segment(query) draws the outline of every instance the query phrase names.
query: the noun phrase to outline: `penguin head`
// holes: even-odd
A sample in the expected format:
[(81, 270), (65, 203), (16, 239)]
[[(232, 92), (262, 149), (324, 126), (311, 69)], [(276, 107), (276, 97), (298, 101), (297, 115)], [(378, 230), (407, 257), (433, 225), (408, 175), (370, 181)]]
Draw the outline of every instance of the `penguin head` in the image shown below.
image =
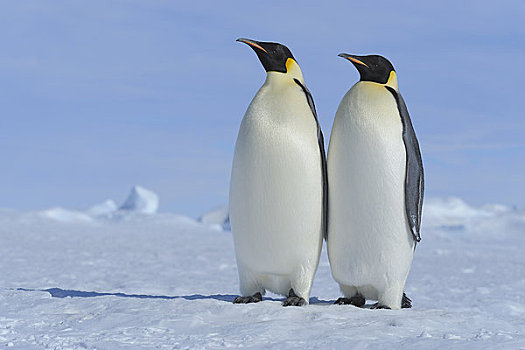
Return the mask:
[(252, 40), (250, 39), (240, 38), (236, 41), (242, 42), (250, 46), (254, 50), (263, 66), (267, 72), (276, 72), (295, 75), (301, 71), (291, 52), (287, 47), (279, 43), (269, 42), (264, 42)]
[(361, 56), (342, 53), (337, 55), (351, 61), (360, 74), (360, 81), (369, 81), (392, 87), (396, 90), (398, 89), (396, 72), (393, 66), (389, 60), (379, 55), (371, 55)]

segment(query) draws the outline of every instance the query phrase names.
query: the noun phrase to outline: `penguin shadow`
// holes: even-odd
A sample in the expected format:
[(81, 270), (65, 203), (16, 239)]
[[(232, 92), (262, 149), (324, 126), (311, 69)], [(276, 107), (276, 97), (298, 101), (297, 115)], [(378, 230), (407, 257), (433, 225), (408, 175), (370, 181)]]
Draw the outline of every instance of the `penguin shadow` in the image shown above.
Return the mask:
[(195, 300), (207, 300), (211, 299), (220, 301), (231, 302), (234, 300), (237, 295), (226, 295), (222, 294), (208, 295), (194, 294), (190, 295), (172, 296), (156, 295), (138, 294), (114, 293), (90, 291), (70, 290), (58, 288), (40, 289), (34, 289), (18, 288), (17, 291), (34, 292), (46, 292), (55, 298), (93, 298), (107, 296), (112, 296), (124, 298), (147, 299), (176, 300), (174, 299)]
[(332, 305), (334, 304), (336, 300), (323, 300), (316, 297), (312, 297), (311, 299), (310, 297), (309, 303), (312, 305)]
[[(137, 294), (115, 293), (90, 291), (72, 290), (58, 288), (40, 289), (17, 288), (18, 291), (31, 292), (46, 292), (55, 298), (93, 298), (107, 296), (112, 296), (124, 298), (147, 299), (153, 299), (170, 300), (181, 299), (193, 301), (194, 300), (208, 300), (212, 299), (214, 300), (232, 303), (238, 295), (219, 294), (207, 295), (198, 294), (174, 296), (157, 295)], [(310, 304), (317, 305), (322, 305), (333, 304), (335, 300), (322, 300), (312, 296), (310, 299)], [(263, 297), (263, 301), (272, 301), (283, 302), (286, 298)]]

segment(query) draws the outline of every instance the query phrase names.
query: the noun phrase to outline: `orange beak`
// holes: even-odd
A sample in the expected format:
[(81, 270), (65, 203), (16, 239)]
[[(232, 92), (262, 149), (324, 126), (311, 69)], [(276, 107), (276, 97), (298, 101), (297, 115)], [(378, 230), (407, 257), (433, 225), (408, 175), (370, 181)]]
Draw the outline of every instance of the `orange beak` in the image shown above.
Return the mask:
[(353, 57), (352, 55), (342, 53), (337, 56), (345, 58), (347, 59), (354, 63), (362, 65), (368, 68), (370, 67), (363, 62)]
[(251, 46), (261, 50), (266, 53), (268, 53), (263, 47), (259, 45), (256, 41), (248, 39), (242, 38), (240, 38), (236, 40), (236, 41), (245, 43)]

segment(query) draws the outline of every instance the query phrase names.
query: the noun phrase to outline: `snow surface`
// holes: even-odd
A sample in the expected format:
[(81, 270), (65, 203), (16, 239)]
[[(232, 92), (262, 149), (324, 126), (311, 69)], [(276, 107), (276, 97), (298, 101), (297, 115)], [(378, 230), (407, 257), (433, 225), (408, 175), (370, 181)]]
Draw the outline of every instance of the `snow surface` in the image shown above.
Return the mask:
[(311, 304), (304, 307), (281, 307), (282, 296), (269, 295), (259, 304), (235, 305), (231, 302), (239, 291), (231, 233), (215, 229), (189, 218), (172, 214), (148, 214), (129, 212), (125, 220), (113, 220), (83, 212), (66, 215), (57, 208), (42, 212), (23, 213), (6, 210), (0, 212), (0, 345), (17, 349), (216, 349), (228, 347), (243, 347), (251, 349), (465, 349), (525, 349), (525, 212), (498, 205), (475, 208), (456, 198), (426, 200), (423, 222), (423, 240), (418, 247), (405, 292), (413, 299), (413, 309), (396, 311), (361, 309), (350, 306), (331, 305), (340, 295), (337, 284), (332, 280), (325, 250), (313, 286)]

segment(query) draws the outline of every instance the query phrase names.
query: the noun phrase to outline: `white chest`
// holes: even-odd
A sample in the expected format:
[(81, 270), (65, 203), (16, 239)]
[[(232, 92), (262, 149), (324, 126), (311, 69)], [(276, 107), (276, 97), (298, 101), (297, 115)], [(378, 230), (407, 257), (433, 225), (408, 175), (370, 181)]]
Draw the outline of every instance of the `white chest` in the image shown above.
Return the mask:
[(329, 176), (334, 177), (333, 181), (341, 182), (340, 186), (349, 187), (347, 186), (357, 187), (371, 191), (380, 190), (377, 186), (403, 190), (405, 171), (406, 154), (402, 136), (403, 128), (395, 99), (389, 91), (378, 84), (366, 82), (359, 82), (344, 97), (338, 109), (332, 131), (328, 156)]
[(334, 277), (348, 283), (376, 283), (368, 280), (372, 276), (382, 276), (386, 266), (400, 265), (395, 271), (405, 271), (411, 260), (412, 253), (411, 238), (406, 219), (404, 197), (406, 153), (402, 136), (403, 128), (394, 97), (386, 88), (375, 83), (359, 82), (344, 97), (337, 112), (332, 132), (328, 154), (329, 202), (329, 218), (328, 249)]
[(322, 240), (320, 232), (322, 206), (322, 181), (316, 122), (308, 105), (306, 97), (300, 86), (290, 79), (275, 82), (270, 79), (281, 79), (270, 75), (267, 81), (259, 91), (250, 105), (242, 122), (235, 149), (230, 190), (230, 217), (238, 262), (256, 271), (278, 274), (286, 274), (296, 266), (303, 265), (308, 260), (316, 263)]

